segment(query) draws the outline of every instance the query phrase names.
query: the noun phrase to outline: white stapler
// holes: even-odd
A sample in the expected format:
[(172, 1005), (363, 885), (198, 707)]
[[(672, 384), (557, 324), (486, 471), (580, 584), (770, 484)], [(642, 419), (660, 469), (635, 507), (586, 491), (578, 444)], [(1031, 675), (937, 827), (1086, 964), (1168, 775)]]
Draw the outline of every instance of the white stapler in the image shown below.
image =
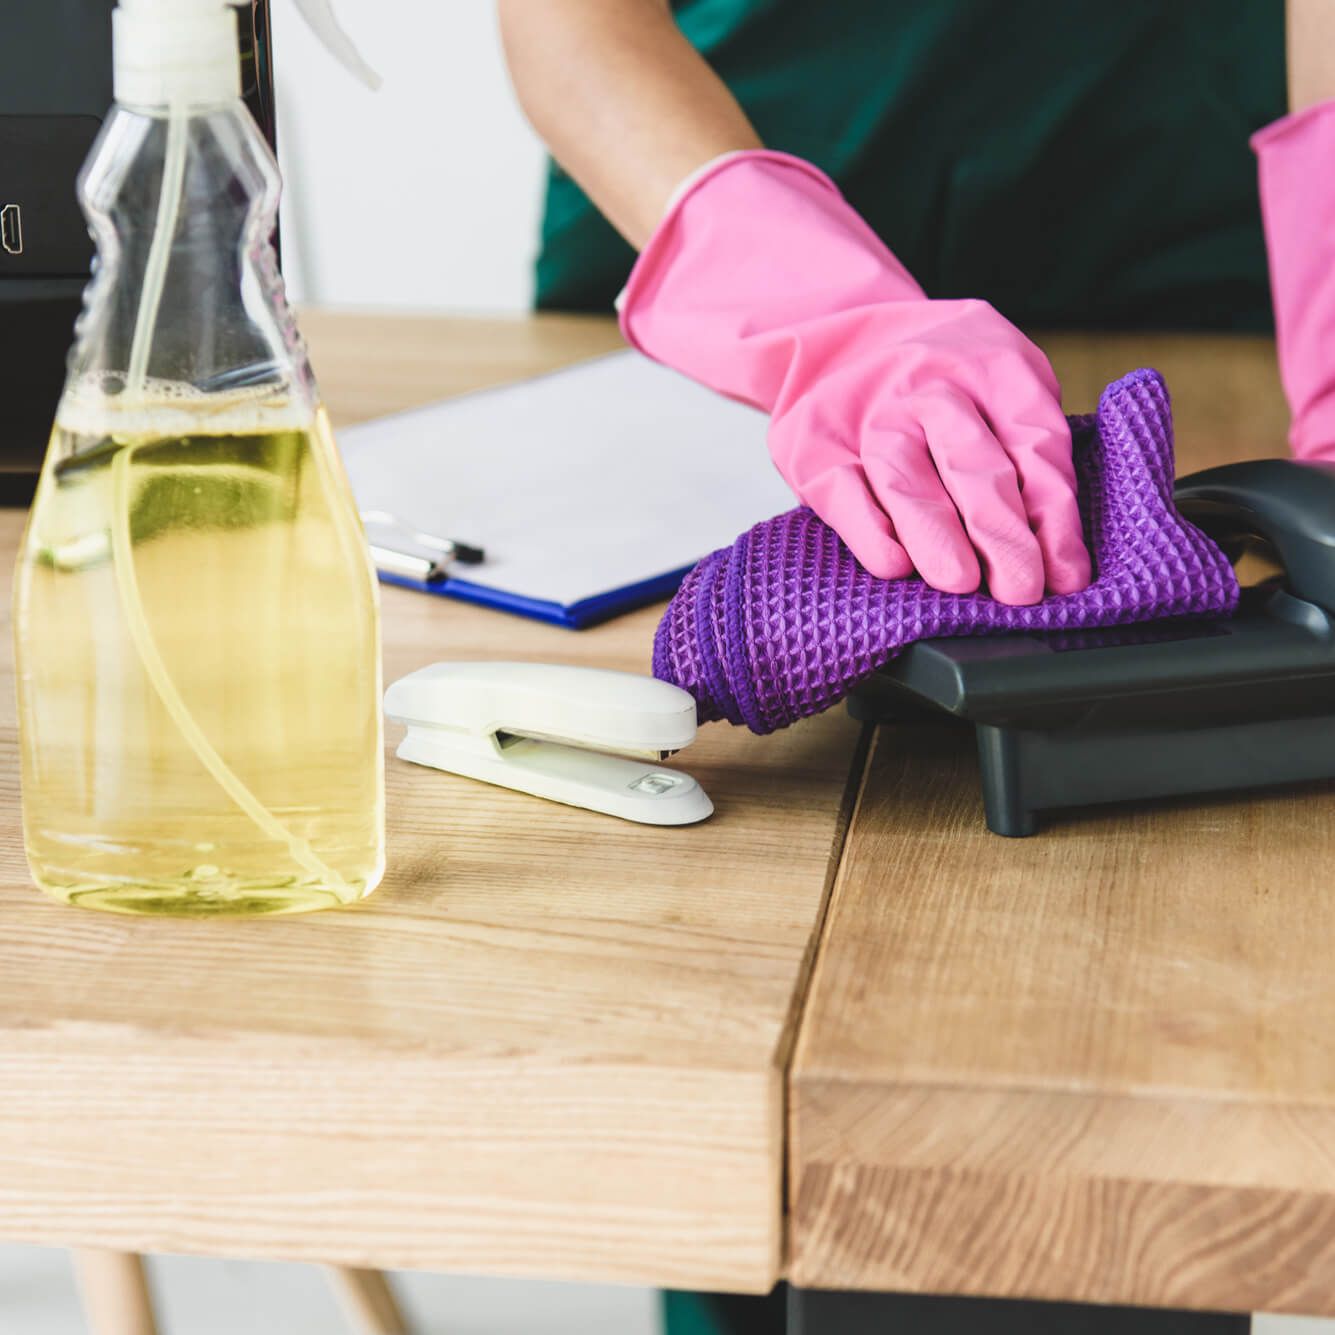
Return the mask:
[(693, 778), (657, 763), (690, 743), (696, 734), (696, 703), (686, 691), (648, 676), (575, 666), (512, 662), (453, 662), (428, 666), (390, 685), (384, 700), (386, 716), (409, 729), (396, 754), (405, 760), (641, 823), (678, 826), (700, 821), (712, 814), (712, 803)]

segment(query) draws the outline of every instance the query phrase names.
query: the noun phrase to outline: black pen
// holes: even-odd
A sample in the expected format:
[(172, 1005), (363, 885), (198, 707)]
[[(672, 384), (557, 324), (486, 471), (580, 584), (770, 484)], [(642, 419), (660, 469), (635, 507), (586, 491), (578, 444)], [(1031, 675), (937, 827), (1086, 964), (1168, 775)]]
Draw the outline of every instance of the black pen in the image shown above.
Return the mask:
[(481, 564), (485, 559), (485, 551), (478, 546), (412, 529), (389, 512), (377, 510), (361, 511), (362, 523), (368, 527), (390, 528), (407, 538), (412, 547), (428, 550), (432, 556), (424, 556), (384, 541), (371, 539), (369, 544), (374, 563), (379, 571), (427, 583), (437, 582), (447, 577), (450, 565), (455, 562), (467, 565)]

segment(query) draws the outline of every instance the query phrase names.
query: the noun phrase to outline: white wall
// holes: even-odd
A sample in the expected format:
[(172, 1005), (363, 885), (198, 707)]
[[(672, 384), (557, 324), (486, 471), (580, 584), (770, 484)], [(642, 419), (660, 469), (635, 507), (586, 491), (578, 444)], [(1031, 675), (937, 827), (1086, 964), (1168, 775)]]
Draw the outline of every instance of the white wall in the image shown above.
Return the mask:
[(290, 0), (272, 0), (280, 151), (286, 186), (283, 216), (285, 269), (290, 292), (299, 301), (337, 306), (488, 312), (522, 311), (531, 304), (531, 261), (536, 249), (543, 164), (543, 148), (521, 115), (506, 76), (492, 0), (334, 0), (340, 20), (385, 82), (380, 92), (370, 93), (343, 71), (309, 33)]

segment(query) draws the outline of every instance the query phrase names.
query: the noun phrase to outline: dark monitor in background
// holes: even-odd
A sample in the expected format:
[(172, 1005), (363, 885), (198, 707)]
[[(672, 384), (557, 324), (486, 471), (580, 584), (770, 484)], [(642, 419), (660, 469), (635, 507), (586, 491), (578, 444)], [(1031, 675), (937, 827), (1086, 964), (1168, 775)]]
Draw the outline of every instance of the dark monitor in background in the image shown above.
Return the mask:
[[(64, 377), (65, 363), (93, 251), (75, 196), (75, 180), (112, 102), (111, 14), (116, 0), (27, 0), (4, 5), (0, 35), (0, 504), (26, 503), (36, 482)], [(268, 0), (249, 0), (238, 6), (243, 90), (251, 110), (272, 145), (276, 142)]]

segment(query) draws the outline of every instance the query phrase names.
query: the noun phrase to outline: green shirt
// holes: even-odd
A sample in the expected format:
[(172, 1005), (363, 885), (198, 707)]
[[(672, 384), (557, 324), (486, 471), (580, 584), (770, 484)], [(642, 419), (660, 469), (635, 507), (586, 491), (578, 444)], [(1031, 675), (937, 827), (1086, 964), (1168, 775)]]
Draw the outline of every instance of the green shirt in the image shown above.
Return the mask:
[[(679, 0), (675, 12), (685, 34), (732, 89), (767, 145), (808, 158), (826, 170), (932, 297), (984, 297), (1020, 325), (1265, 329), (1271, 322), (1265, 257), (1248, 134), (1286, 111), (1283, 0), (1243, 0), (1227, 6), (1192, 0), (915, 0)], [(537, 304), (547, 308), (608, 311), (635, 257), (564, 172), (551, 167), (537, 276)]]

